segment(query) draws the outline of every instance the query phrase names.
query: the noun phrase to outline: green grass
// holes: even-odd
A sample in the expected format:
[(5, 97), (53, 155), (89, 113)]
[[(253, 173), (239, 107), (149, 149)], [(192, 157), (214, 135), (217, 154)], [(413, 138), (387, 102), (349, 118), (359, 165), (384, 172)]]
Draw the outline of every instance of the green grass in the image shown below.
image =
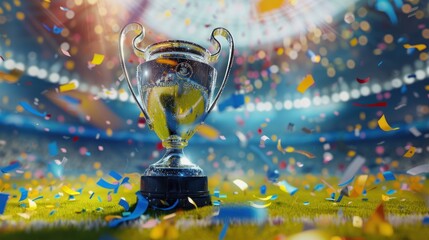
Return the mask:
[[(367, 201), (362, 200), (363, 196), (356, 198), (344, 197), (340, 203), (335, 203), (325, 200), (329, 195), (326, 188), (320, 191), (312, 192), (311, 188), (321, 181), (314, 176), (288, 177), (288, 182), (300, 189), (293, 197), (283, 192), (277, 187), (266, 182), (261, 178), (245, 179), (249, 184), (250, 188), (243, 192), (230, 181), (221, 181), (222, 177), (216, 176), (210, 180), (212, 184), (210, 191), (219, 186), (221, 193), (227, 195), (222, 204), (233, 204), (248, 205), (250, 201), (259, 201), (253, 196), (260, 196), (259, 187), (263, 184), (267, 185), (267, 195), (276, 194), (280, 196), (268, 208), (269, 218), (279, 217), (283, 218), (283, 222), (277, 226), (267, 223), (260, 226), (249, 224), (231, 224), (228, 229), (226, 239), (272, 239), (280, 234), (286, 236), (311, 228), (316, 228), (331, 236), (337, 236), (359, 237), (367, 239), (383, 239), (379, 236), (365, 234), (361, 228), (352, 227), (352, 216), (359, 216), (366, 220), (381, 202), (381, 195), (386, 193), (387, 189), (397, 189), (393, 199), (384, 203), (386, 214), (400, 219), (399, 224), (395, 223), (394, 230), (394, 239), (421, 239), (421, 236), (429, 236), (429, 227), (424, 225), (418, 220), (423, 215), (428, 215), (429, 211), (421, 195), (410, 191), (403, 191), (398, 189), (399, 183), (406, 183), (411, 184), (417, 181), (404, 177), (398, 177), (399, 181), (383, 182), (377, 185), (371, 182), (366, 185), (368, 189), (377, 186), (369, 191), (365, 197)], [(103, 221), (107, 215), (120, 215), (124, 210), (118, 204), (120, 197), (125, 197), (132, 206), (136, 201), (135, 193), (139, 187), (139, 179), (137, 175), (130, 175), (133, 188), (129, 190), (121, 187), (118, 194), (112, 194), (112, 202), (107, 201), (107, 190), (95, 185), (96, 177), (82, 181), (78, 179), (69, 178), (62, 182), (70, 185), (76, 189), (83, 187), (82, 195), (76, 196), (76, 201), (69, 201), (66, 194), (57, 200), (53, 197), (62, 189), (58, 187), (61, 182), (40, 181), (32, 182), (21, 180), (4, 180), (0, 184), (0, 188), (5, 188), (4, 192), (10, 193), (14, 197), (9, 200), (4, 215), (0, 217), (0, 231), (1, 239), (103, 239), (149, 239), (152, 229), (143, 229), (134, 225), (129, 227), (120, 227), (116, 229), (110, 229), (106, 227), (87, 227), (93, 222)], [(179, 211), (172, 221), (182, 221), (187, 220), (191, 225), (186, 228), (179, 228), (179, 239), (211, 239), (217, 239), (223, 225), (210, 225), (203, 227), (192, 226), (193, 221), (203, 221), (211, 216), (215, 210), (214, 207), (205, 207), (189, 211)], [(18, 190), (7, 188), (15, 184), (19, 187), (24, 186), (36, 189), (29, 197), (33, 199), (38, 196), (43, 196), (37, 203), (37, 209), (33, 211), (26, 210), (18, 201), (20, 194)], [(165, 212), (149, 211), (146, 215), (152, 218), (157, 217), (161, 220)], [(57, 223), (61, 221), (68, 221), (85, 222), (79, 226), (67, 226)], [(51, 222), (51, 227), (37, 227), (36, 221)], [(28, 221), (16, 213), (25, 213), (32, 215)], [(428, 183), (419, 186), (420, 191), (426, 191)], [(94, 191), (96, 195), (90, 200), (88, 191)], [(336, 187), (336, 179), (329, 179), (330, 184)], [(303, 201), (308, 201), (310, 205), (304, 205)], [(98, 196), (102, 197), (102, 202), (98, 201)], [(306, 185), (310, 186), (309, 190), (304, 189)], [(340, 213), (343, 220), (338, 221)], [(21, 201), (28, 205), (28, 200)], [(54, 214), (50, 215), (52, 210), (56, 210)], [(96, 211), (101, 207), (103, 211)], [(416, 217), (413, 221), (407, 220)]]

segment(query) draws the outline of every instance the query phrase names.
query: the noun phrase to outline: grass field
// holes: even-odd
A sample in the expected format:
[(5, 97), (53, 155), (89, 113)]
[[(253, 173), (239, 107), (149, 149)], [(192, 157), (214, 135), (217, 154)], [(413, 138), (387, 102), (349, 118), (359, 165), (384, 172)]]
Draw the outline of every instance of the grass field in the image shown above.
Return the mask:
[[(214, 176), (210, 178), (211, 191), (217, 188), (228, 197), (219, 199), (213, 196), (212, 200), (222, 200), (221, 207), (233, 204), (249, 206), (250, 201), (262, 204), (272, 203), (266, 209), (269, 217), (262, 223), (242, 223), (235, 221), (227, 226), (225, 239), (282, 239), (298, 237), (297, 233), (306, 234), (316, 234), (312, 236), (302, 236), (298, 239), (340, 239), (345, 236), (351, 239), (424, 239), (424, 236), (429, 236), (429, 225), (423, 224), (422, 219), (429, 214), (424, 198), (427, 184), (418, 177), (397, 176), (395, 181), (375, 183), (375, 177), (371, 176), (366, 184), (367, 194), (354, 198), (345, 197), (338, 203), (326, 200), (332, 191), (329, 186), (317, 191), (312, 190), (316, 185), (322, 183), (320, 177), (310, 176), (289, 177), (285, 180), (299, 189), (293, 196), (276, 186), (265, 181), (262, 177), (249, 179), (244, 179), (249, 185), (248, 190), (242, 191), (230, 180), (225, 180), (220, 176)], [(167, 212), (148, 210), (140, 220), (111, 229), (105, 221), (113, 215), (121, 216), (125, 209), (118, 204), (121, 197), (125, 198), (132, 207), (136, 201), (135, 193), (139, 187), (139, 175), (129, 174), (131, 185), (127, 187), (121, 186), (117, 194), (110, 193), (111, 201), (107, 195), (110, 190), (96, 186), (97, 177), (87, 177), (67, 178), (63, 181), (46, 179), (35, 181), (26, 180), (2, 179), (0, 188), (11, 195), (4, 214), (0, 216), (0, 239), (143, 239), (163, 239), (167, 238), (180, 239), (218, 239), (224, 227), (224, 223), (216, 223), (210, 220), (213, 214), (220, 208), (216, 206), (199, 208), (191, 211), (171, 211)], [(365, 226), (371, 224), (369, 219), (381, 201), (383, 203), (387, 221), (393, 226), (393, 234), (384, 234), (377, 231), (367, 231)], [(27, 198), (32, 199), (44, 196), (34, 201), (38, 208), (30, 210), (28, 200), (19, 201), (21, 194), (18, 187), (32, 188)], [(58, 196), (62, 189), (62, 184), (67, 185), (76, 190), (82, 188), (82, 194), (75, 196), (75, 200), (70, 201), (68, 195)], [(256, 198), (275, 194), (279, 196), (276, 200), (261, 201)], [(332, 186), (336, 187), (338, 183), (336, 179), (324, 179)], [(259, 190), (261, 185), (267, 185), (266, 195), (262, 195)], [(357, 217), (362, 217), (364, 228), (353, 220)], [(407, 190), (400, 190), (404, 183), (409, 186)], [(387, 194), (388, 190), (397, 190), (392, 195)], [(382, 201), (382, 196), (388, 196), (389, 201)], [(173, 213), (176, 215), (170, 215), (164, 220), (165, 215)], [(91, 200), (89, 191), (94, 191)], [(108, 177), (103, 177), (108, 181), (113, 181)]]

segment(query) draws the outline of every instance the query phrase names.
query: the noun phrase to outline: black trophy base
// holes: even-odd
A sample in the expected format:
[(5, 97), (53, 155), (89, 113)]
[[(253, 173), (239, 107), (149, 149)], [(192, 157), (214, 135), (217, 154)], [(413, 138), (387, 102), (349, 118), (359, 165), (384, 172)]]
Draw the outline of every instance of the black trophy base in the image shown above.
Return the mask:
[(196, 207), (191, 203), (189, 202), (188, 197), (192, 199), (198, 207), (201, 207), (211, 205), (211, 200), (208, 188), (208, 180), (207, 176), (186, 177), (174, 176), (141, 176), (141, 194), (149, 201), (149, 205), (156, 209), (158, 208), (163, 209), (169, 208), (171, 206), (176, 205), (175, 209), (193, 209)]

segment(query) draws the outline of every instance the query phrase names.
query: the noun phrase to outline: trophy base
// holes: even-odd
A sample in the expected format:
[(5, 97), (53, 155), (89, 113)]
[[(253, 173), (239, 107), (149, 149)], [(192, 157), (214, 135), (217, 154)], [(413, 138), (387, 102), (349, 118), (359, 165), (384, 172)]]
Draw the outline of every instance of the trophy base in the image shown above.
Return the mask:
[(201, 207), (211, 205), (211, 201), (210, 194), (208, 190), (208, 180), (207, 176), (189, 176), (185, 177), (177, 176), (141, 176), (141, 193), (148, 201), (150, 206), (155, 208), (166, 209), (174, 205), (177, 205), (172, 209), (193, 209), (196, 207), (188, 201), (188, 197), (192, 199), (198, 207)]

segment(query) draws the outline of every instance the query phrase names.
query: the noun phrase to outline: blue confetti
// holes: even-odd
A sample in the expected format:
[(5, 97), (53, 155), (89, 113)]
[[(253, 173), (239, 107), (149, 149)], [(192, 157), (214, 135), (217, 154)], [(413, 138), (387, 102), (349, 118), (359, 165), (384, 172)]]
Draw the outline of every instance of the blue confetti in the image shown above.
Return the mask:
[(56, 213), (56, 210), (52, 210), (49, 214), (49, 216), (51, 216)]
[(52, 142), (48, 144), (48, 148), (50, 156), (54, 156), (58, 155), (58, 149), (57, 144), (54, 140), (54, 142)]
[(43, 197), (44, 196), (40, 196), (35, 198), (31, 201), (36, 201), (42, 199)]
[(342, 194), (341, 193), (336, 201), (337, 202), (341, 202), (342, 199), (344, 195)]
[(139, 190), (136, 194), (138, 199), (137, 204), (134, 210), (129, 216), (119, 219), (113, 219), (113, 220), (109, 222), (109, 227), (114, 228), (112, 227), (116, 227), (122, 223), (128, 221), (137, 219), (141, 217), (146, 211), (149, 204), (147, 200), (142, 195), (140, 191)]
[(245, 98), (243, 94), (232, 94), (231, 96), (222, 102), (218, 104), (218, 108), (219, 112), (221, 112), (225, 110), (226, 108), (230, 106), (234, 108), (238, 108), (245, 104)]
[(380, 67), (383, 63), (383, 61), (381, 61), (378, 63), (378, 67)]
[(310, 202), (306, 201), (302, 203), (304, 204), (303, 205), (307, 206), (308, 204), (309, 206)]
[(392, 195), (396, 193), (396, 190), (391, 189), (387, 191), (386, 194), (388, 195)]
[(81, 100), (68, 95), (61, 95), (60, 98), (65, 101), (71, 104), (72, 104), (76, 105), (81, 103)]
[(398, 19), (396, 15), (395, 11), (389, 0), (377, 0), (375, 7), (377, 11), (384, 12), (389, 18), (392, 23), (396, 25), (398, 23)]
[(9, 196), (9, 194), (5, 193), (0, 193), (0, 214), (3, 214), (5, 210), (6, 204), (8, 200)]
[(118, 173), (115, 171), (111, 170), (109, 173), (109, 175), (113, 178), (118, 181), (121, 179), (122, 179), (122, 175)]
[(13, 163), (8, 166), (7, 166), (0, 168), (0, 171), (3, 173), (7, 173), (15, 170), (21, 167), (21, 166), (20, 162), (15, 162)]
[(129, 203), (123, 198), (121, 198), (118, 204), (124, 208), (126, 212), (127, 210), (128, 212), (130, 205), (129, 207)]
[(97, 186), (98, 185), (101, 187), (108, 189), (117, 189), (119, 186), (119, 184), (113, 184), (106, 181), (103, 178), (99, 178), (101, 179), (97, 182)]
[(21, 192), (21, 196), (19, 200), (19, 201), (23, 201), (23, 200), (27, 199), (28, 195), (28, 190), (27, 190), (24, 188), (20, 188), (19, 191)]
[(340, 184), (337, 185), (341, 187), (342, 187), (347, 185), (351, 183), (354, 179), (354, 175), (353, 177), (346, 181)]
[(130, 178), (129, 177), (125, 177), (122, 181), (120, 185), (122, 185), (128, 183), (129, 185), (129, 180)]
[(64, 28), (61, 28), (55, 25), (54, 24), (53, 30), (52, 28), (53, 33), (58, 35), (59, 34), (63, 31)]
[(260, 193), (263, 195), (267, 194), (266, 193), (267, 188), (266, 185), (262, 185), (260, 188)]
[(225, 222), (221, 231), (218, 239), (221, 240), (223, 240), (225, 238), (229, 225), (229, 224)]
[(385, 181), (392, 181), (396, 179), (394, 175), (391, 171), (386, 171), (382, 173), (384, 174), (383, 175), (385, 179)]
[(98, 201), (101, 202), (102, 202), (102, 200), (100, 196), (98, 196)]
[(292, 196), (298, 191), (298, 188), (295, 187), (289, 184), (286, 180), (283, 180), (277, 184), (280, 186), (284, 186), (287, 192)]
[(33, 114), (34, 115), (41, 117), (45, 117), (46, 115), (46, 111), (45, 113), (41, 113), (26, 102), (21, 101), (20, 103), (19, 101), (19, 105), (21, 105), (24, 109), (25, 110)]
[(422, 221), (422, 224), (425, 225), (429, 225), (429, 216), (425, 216)]
[(324, 189), (325, 185), (323, 184), (317, 184), (313, 189), (313, 191), (320, 191)]

